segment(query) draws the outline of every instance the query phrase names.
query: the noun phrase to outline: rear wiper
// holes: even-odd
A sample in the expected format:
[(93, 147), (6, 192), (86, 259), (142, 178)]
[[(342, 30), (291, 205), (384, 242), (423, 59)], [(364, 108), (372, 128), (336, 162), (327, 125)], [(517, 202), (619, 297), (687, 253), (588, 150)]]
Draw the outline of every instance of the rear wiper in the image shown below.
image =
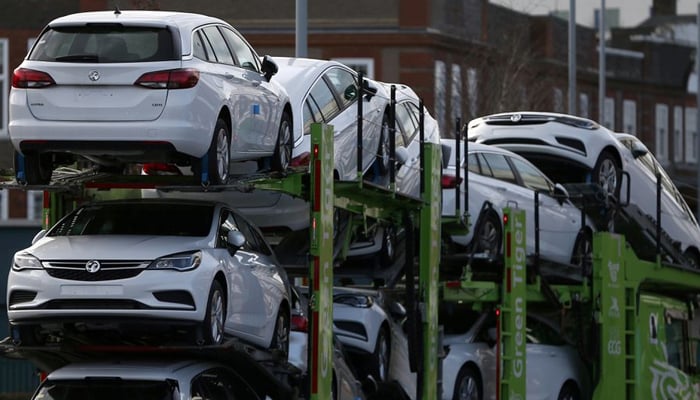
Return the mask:
[(77, 54), (73, 55), (69, 55), (55, 58), (55, 61), (62, 62), (76, 61), (81, 62), (98, 62), (98, 56), (94, 54)]

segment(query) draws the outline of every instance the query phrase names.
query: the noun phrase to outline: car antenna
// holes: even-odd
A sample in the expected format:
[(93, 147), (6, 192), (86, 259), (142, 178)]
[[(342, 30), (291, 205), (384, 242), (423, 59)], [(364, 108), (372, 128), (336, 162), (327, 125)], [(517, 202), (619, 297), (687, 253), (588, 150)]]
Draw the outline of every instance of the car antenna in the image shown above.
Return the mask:
[(120, 9), (119, 9), (118, 5), (116, 6), (115, 7), (114, 14), (116, 15), (120, 15), (121, 13)]

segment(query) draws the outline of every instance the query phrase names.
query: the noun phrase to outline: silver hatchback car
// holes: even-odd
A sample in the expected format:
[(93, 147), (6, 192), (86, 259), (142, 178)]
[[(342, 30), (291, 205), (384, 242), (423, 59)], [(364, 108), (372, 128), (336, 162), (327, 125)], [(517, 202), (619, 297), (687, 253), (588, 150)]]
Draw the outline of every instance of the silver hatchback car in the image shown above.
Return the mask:
[(109, 169), (119, 169), (127, 163), (160, 161), (192, 166), (196, 176), (204, 182), (223, 183), (228, 179), (230, 161), (272, 158), (272, 168), (282, 170), (288, 166), (292, 147), (292, 114), (286, 90), (271, 77), (277, 72), (277, 64), (269, 57), (260, 58), (239, 32), (220, 19), (197, 14), (162, 11), (116, 11), (112, 12), (87, 12), (57, 18), (46, 26), (25, 59), (13, 73), (9, 110), (9, 136), (17, 153), (15, 163), (18, 180), (31, 184), (47, 184), (56, 165), (73, 163), (80, 156)]

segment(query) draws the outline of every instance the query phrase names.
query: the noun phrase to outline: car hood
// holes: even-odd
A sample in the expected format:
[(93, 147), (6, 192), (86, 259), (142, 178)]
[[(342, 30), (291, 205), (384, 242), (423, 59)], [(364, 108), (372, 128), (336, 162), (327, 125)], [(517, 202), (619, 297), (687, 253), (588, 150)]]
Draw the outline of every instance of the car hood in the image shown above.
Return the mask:
[(91, 236), (77, 236), (45, 237), (25, 250), (41, 260), (80, 259), (129, 259), (148, 260), (171, 254), (190, 251), (208, 246), (207, 238), (180, 237), (174, 236), (147, 236), (125, 235), (95, 235)]

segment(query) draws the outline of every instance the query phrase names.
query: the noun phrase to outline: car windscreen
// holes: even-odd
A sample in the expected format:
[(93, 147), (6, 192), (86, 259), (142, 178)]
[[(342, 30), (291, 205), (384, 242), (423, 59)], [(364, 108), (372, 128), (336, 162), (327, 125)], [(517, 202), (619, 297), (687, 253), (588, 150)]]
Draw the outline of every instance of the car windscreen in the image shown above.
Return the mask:
[(60, 62), (115, 63), (144, 62), (176, 60), (180, 57), (176, 53), (171, 32), (165, 28), (125, 26), (118, 24), (88, 24), (86, 25), (49, 28), (40, 37), (29, 55), (29, 60)]
[(84, 206), (74, 211), (61, 220), (48, 232), (47, 236), (106, 235), (146, 235), (169, 236), (197, 236), (204, 237), (208, 235), (210, 231), (214, 209), (213, 205), (203, 204), (133, 203), (116, 203), (112, 204), (96, 204)]
[(180, 396), (177, 384), (171, 381), (161, 380), (126, 380), (115, 378), (86, 378), (73, 380), (48, 380), (43, 383), (32, 398), (32, 400), (72, 400), (76, 399), (87, 400), (179, 400)]

